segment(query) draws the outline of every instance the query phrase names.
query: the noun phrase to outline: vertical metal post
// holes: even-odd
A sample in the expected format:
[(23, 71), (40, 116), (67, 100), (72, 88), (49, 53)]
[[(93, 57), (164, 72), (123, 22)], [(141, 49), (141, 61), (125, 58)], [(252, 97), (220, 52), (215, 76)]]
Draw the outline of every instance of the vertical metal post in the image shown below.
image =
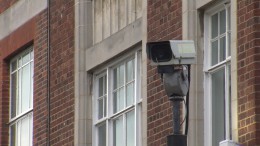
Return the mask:
[(173, 112), (173, 134), (181, 134), (180, 129), (180, 101), (178, 100), (172, 100), (173, 104), (173, 110), (172, 108)]
[(167, 146), (187, 146), (187, 135), (185, 135), (181, 134), (181, 111), (180, 113), (181, 102), (183, 101), (183, 97), (181, 96), (176, 96), (168, 98), (172, 101), (173, 105), (173, 109), (172, 107), (173, 113), (173, 134), (168, 136), (167, 137)]

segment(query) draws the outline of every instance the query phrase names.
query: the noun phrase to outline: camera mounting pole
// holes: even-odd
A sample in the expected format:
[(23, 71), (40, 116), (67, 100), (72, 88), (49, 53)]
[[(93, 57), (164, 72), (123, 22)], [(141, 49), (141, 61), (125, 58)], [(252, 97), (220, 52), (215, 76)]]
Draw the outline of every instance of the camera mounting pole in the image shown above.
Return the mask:
[(172, 106), (173, 114), (173, 134), (181, 134), (181, 124), (180, 120), (181, 114), (180, 112), (181, 102), (185, 99), (181, 96), (173, 96), (168, 98), (171, 100), (172, 104), (173, 108)]

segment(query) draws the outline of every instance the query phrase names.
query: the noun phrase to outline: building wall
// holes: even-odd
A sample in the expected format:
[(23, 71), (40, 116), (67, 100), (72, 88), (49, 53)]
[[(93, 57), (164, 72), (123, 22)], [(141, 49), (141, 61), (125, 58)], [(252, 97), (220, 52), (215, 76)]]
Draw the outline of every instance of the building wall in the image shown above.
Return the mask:
[[(5, 1), (1, 2), (1, 15), (0, 13), (1, 24), (5, 23), (4, 24), (6, 30), (1, 29), (0, 32), (1, 36), (0, 43), (0, 65), (1, 63), (0, 72), (0, 108), (1, 106), (0, 114), (1, 118), (0, 123), (0, 145), (7, 146), (9, 142), (9, 99), (9, 78), (10, 80), (9, 63), (10, 59), (31, 45), (35, 46), (34, 47), (34, 52), (35, 56), (34, 60), (35, 64), (34, 69), (34, 109), (33, 113), (34, 117), (34, 145), (46, 145), (46, 115), (47, 111), (45, 102), (47, 90), (46, 89), (46, 65), (47, 35), (47, 13), (46, 9), (47, 3), (38, 3), (39, 5), (35, 7), (31, 6), (32, 11), (31, 11), (29, 16), (21, 17), (15, 14), (15, 12), (20, 11), (24, 11), (24, 8), (28, 8), (29, 1), (22, 1), (22, 0), (18, 2), (12, 1)], [(15, 25), (10, 25), (11, 22), (17, 24)], [(12, 18), (13, 21), (8, 21)]]
[[(50, 145), (74, 145), (74, 1), (51, 1), (50, 18), (50, 70), (50, 119), (48, 116), (48, 109), (47, 96), (48, 92), (47, 83), (48, 65), (47, 67), (48, 34), (48, 21), (47, 1), (37, 0), (25, 0), (13, 1), (1, 1), (0, 6), (0, 82), (0, 145), (7, 146), (9, 141), (9, 124), (8, 126), (9, 118), (9, 63), (10, 59), (31, 45), (34, 45), (34, 93), (33, 126), (33, 145), (45, 146), (48, 142), (48, 136), (50, 136)], [(50, 132), (48, 129), (48, 118), (50, 121)]]
[[(150, 66), (150, 62), (148, 60), (147, 69), (147, 146), (166, 146), (167, 141), (166, 137), (172, 132), (172, 105), (169, 101), (165, 93), (160, 77), (157, 73), (157, 67)], [(180, 40), (182, 39), (182, 0), (148, 0), (147, 5), (147, 42), (156, 41), (169, 40), (173, 39)]]
[(50, 145), (53, 146), (70, 145), (74, 145), (74, 102), (75, 98), (74, 93), (74, 33), (74, 0), (61, 0), (57, 1), (50, 1), (50, 116)]
[(0, 4), (0, 13), (1, 13), (7, 9), (11, 6), (16, 2), (19, 0), (2, 0)]
[(259, 130), (260, 122), (259, 117), (260, 111), (259, 103), (260, 105), (259, 96), (260, 96), (259, 92), (260, 88), (259, 83), (260, 76), (259, 71), (260, 64), (259, 63), (259, 50), (260, 24), (259, 17), (260, 12), (259, 1), (238, 0), (237, 3), (238, 12), (237, 15), (238, 30), (237, 37), (238, 42), (237, 49), (238, 56), (237, 60), (238, 74), (238, 124), (239, 132), (238, 130), (239, 138), (239, 142), (245, 146), (260, 145), (260, 135)]

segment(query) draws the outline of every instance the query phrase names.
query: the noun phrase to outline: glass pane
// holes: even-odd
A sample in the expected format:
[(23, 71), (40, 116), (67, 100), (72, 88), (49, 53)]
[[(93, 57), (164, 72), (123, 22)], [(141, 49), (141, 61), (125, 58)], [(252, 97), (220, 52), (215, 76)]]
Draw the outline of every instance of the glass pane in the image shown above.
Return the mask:
[(103, 99), (99, 99), (98, 102), (98, 119), (104, 118), (103, 117)]
[[(228, 65), (228, 88), (229, 92), (228, 90), (229, 94), (228, 93), (229, 98), (228, 96), (229, 102), (229, 131), (233, 131), (232, 130), (232, 122), (231, 118), (232, 120), (231, 105), (231, 65)], [(231, 139), (232, 137), (232, 132), (230, 132), (229, 138)]]
[(120, 89), (115, 92), (114, 93), (114, 113), (115, 113), (123, 109), (124, 107), (124, 89), (122, 88)]
[(106, 111), (107, 107), (107, 97), (105, 96), (103, 100), (104, 100), (104, 117), (106, 117), (106, 115), (107, 109)]
[(17, 138), (16, 131), (16, 124), (15, 124), (11, 126), (10, 133), (10, 146), (16, 146), (17, 145), (16, 142), (17, 141), (16, 136)]
[(30, 73), (31, 77), (30, 84), (31, 88), (30, 92), (31, 90), (30, 95), (31, 93), (30, 100), (30, 108), (33, 108), (33, 86), (34, 88), (33, 83), (33, 78), (34, 72), (33, 74), (34, 70), (33, 68), (34, 66), (33, 62), (29, 63), (31, 64), (30, 68), (31, 66), (31, 75)]
[(226, 58), (226, 37), (222, 37), (221, 39), (220, 37), (220, 62), (225, 60)]
[(123, 139), (123, 134), (124, 136), (123, 130), (124, 132), (123, 125), (123, 117), (120, 117), (114, 121), (113, 124), (113, 144), (114, 142), (113, 146), (121, 146), (125, 145)]
[(11, 65), (11, 70), (12, 72), (17, 69), (17, 60), (16, 60), (12, 62)]
[(214, 65), (218, 63), (218, 41), (217, 40), (213, 42), (212, 43), (211, 49), (212, 47), (211, 51), (212, 55), (211, 53), (211, 65)]
[(31, 61), (34, 57), (34, 52), (32, 50), (30, 54), (31, 54)]
[(228, 56), (231, 56), (231, 35), (232, 34), (228, 33)]
[(130, 60), (132, 61), (127, 62), (127, 82), (132, 81), (134, 78), (134, 60)]
[(212, 74), (212, 145), (215, 146), (219, 146), (219, 142), (225, 139), (225, 70), (223, 69), (220, 70)]
[(18, 66), (21, 67), (22, 65), (22, 58), (19, 58), (18, 62)]
[(103, 92), (105, 96), (107, 93), (107, 76), (105, 74), (104, 79), (104, 91)]
[(16, 109), (17, 103), (16, 105), (17, 101), (17, 74), (16, 72), (12, 74), (11, 77), (11, 108), (10, 106), (11, 112), (11, 118), (14, 118), (16, 116), (17, 108)]
[(102, 77), (100, 78), (99, 79), (99, 84), (98, 88), (99, 92), (98, 97), (104, 96), (103, 95), (104, 87), (103, 89), (104, 85), (103, 80), (103, 77)]
[(132, 112), (127, 113), (126, 118), (126, 128), (127, 126), (126, 133), (126, 140), (127, 146), (134, 146), (135, 144), (135, 116), (134, 111), (130, 111)]
[(124, 66), (122, 65), (114, 69), (114, 89), (116, 89), (122, 86), (123, 86), (124, 82)]
[(21, 86), (22, 92), (22, 112), (23, 112), (29, 109), (30, 105), (30, 87), (31, 89), (30, 84), (31, 86), (30, 79), (30, 66), (29, 64), (27, 65), (26, 66), (22, 68), (22, 88)]
[(228, 7), (228, 16), (227, 14), (228, 18), (228, 30), (231, 30), (231, 14), (230, 7)]
[(211, 17), (211, 34), (212, 38), (214, 38), (218, 36), (218, 13), (214, 15)]
[(132, 84), (127, 85), (126, 90), (126, 106), (129, 106), (133, 104), (134, 102), (134, 83), (130, 83)]
[(220, 34), (222, 34), (226, 32), (226, 11), (224, 10), (220, 12)]
[(19, 134), (20, 137), (21, 135), (21, 146), (30, 146), (30, 135), (29, 133), (30, 129), (29, 127), (30, 121), (29, 117), (25, 117), (27, 118), (22, 119), (21, 124), (21, 130)]
[(98, 146), (106, 146), (106, 124), (102, 124), (99, 128), (98, 126)]
[(22, 59), (23, 65), (29, 62), (30, 60), (30, 54), (28, 53), (24, 55)]
[(30, 122), (30, 126), (29, 124), (30, 128), (30, 140), (29, 140), (31, 144), (31, 146), (33, 146), (33, 114), (30, 114), (29, 116), (30, 120), (29, 118)]

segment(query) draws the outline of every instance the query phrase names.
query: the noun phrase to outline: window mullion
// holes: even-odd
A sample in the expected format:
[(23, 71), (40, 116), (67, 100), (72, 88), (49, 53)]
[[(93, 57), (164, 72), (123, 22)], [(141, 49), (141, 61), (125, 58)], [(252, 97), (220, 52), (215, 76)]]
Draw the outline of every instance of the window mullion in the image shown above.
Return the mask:
[(220, 14), (218, 11), (218, 24), (217, 28), (218, 26), (218, 32), (217, 39), (218, 43), (217, 41), (218, 45), (218, 64), (220, 61)]
[(229, 140), (230, 139), (229, 134), (230, 136), (230, 127), (229, 123), (230, 119), (229, 112), (230, 102), (228, 94), (229, 96), (229, 83), (230, 85), (229, 80), (229, 73), (228, 64), (226, 64), (225, 67), (225, 129), (226, 127), (225, 132), (225, 138)]
[(127, 123), (126, 116), (127, 112), (122, 115), (123, 117), (123, 142), (125, 146), (127, 145), (127, 126), (126, 121)]

